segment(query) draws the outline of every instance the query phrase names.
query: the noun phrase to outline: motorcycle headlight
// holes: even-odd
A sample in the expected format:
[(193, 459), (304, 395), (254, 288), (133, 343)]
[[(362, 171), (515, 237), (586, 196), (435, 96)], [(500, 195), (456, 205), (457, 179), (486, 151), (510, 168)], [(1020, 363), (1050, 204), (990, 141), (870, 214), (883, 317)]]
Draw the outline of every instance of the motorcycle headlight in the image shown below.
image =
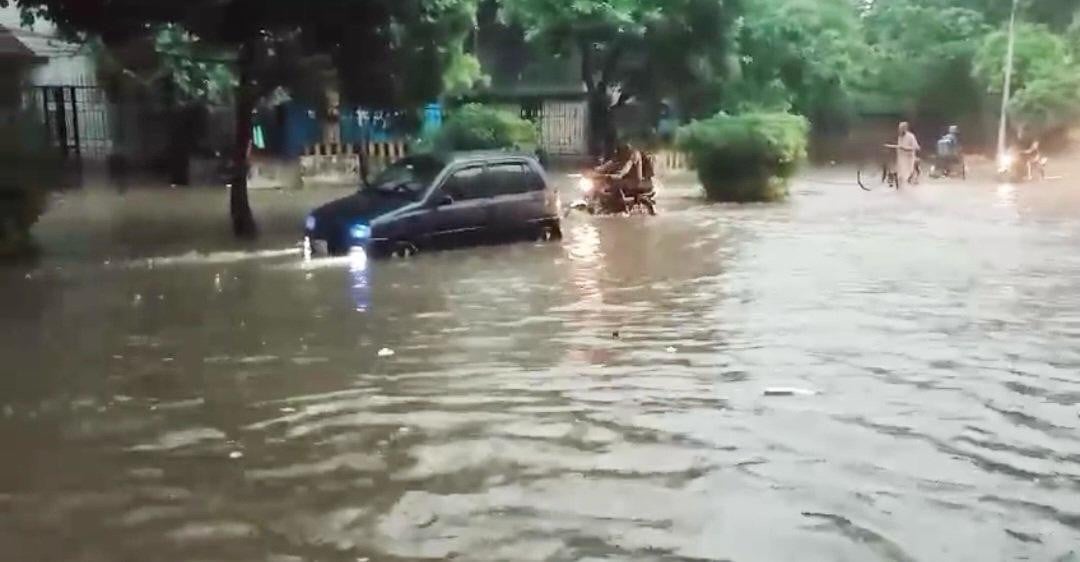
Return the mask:
[(584, 177), (579, 179), (578, 184), (579, 189), (583, 192), (588, 193), (592, 191), (594, 187), (594, 183), (592, 179)]
[(1000, 168), (1005, 169), (1011, 167), (1014, 162), (1015, 158), (1013, 154), (1009, 153), (1004, 153), (999, 156), (998, 160)]
[(349, 237), (352, 242), (365, 242), (371, 238), (371, 227), (366, 224), (354, 224), (349, 229)]
[(313, 216), (309, 215), (305, 221), (305, 229), (308, 231), (315, 231), (317, 224), (317, 219)]

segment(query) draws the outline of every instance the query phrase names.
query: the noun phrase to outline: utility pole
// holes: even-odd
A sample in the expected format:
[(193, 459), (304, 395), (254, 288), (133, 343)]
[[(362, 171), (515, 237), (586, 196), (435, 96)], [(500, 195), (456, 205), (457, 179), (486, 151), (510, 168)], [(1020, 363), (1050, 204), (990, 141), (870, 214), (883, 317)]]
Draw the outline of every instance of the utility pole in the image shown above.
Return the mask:
[(997, 154), (999, 159), (1004, 155), (1006, 150), (1007, 122), (1007, 111), (1010, 95), (1014, 53), (1015, 37), (1015, 24), (1018, 2), (1018, 0), (1013, 0), (1010, 18), (1004, 74), (1004, 83), (1002, 97), (1002, 103), (999, 124), (997, 150)]

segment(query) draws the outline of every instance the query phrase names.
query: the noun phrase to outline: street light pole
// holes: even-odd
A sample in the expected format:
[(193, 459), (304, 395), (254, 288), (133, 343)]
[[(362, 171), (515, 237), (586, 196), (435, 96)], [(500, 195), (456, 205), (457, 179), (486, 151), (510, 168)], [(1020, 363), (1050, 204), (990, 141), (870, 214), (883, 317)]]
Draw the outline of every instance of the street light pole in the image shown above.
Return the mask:
[(1004, 83), (1002, 97), (1002, 103), (999, 124), (997, 149), (997, 153), (999, 160), (1005, 153), (1006, 147), (1007, 125), (1007, 111), (1010, 95), (1014, 53), (1015, 39), (1015, 22), (1018, 3), (1018, 0), (1013, 0), (1012, 5), (1009, 26), (1008, 38), (1004, 74)]

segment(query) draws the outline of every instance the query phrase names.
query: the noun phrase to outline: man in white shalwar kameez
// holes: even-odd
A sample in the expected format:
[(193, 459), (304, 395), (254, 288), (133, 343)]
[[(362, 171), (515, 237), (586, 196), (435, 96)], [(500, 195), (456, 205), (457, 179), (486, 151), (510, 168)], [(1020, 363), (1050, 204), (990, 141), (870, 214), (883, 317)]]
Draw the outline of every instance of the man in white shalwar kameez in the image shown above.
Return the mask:
[(898, 183), (898, 187), (906, 185), (912, 185), (917, 179), (915, 175), (917, 156), (920, 147), (916, 137), (910, 130), (910, 125), (906, 122), (899, 123), (899, 133), (896, 148), (897, 153), (896, 168)]

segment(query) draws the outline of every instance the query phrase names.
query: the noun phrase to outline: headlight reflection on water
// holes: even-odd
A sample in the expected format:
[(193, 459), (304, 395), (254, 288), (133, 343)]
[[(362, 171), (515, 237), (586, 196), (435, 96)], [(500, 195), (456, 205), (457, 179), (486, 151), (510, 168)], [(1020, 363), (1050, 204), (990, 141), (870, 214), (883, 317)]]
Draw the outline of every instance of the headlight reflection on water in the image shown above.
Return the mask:
[(353, 247), (350, 252), (348, 258), (349, 282), (349, 293), (357, 312), (367, 312), (371, 305), (371, 288), (369, 270), (369, 259), (366, 251), (361, 247)]
[(570, 232), (569, 241), (566, 245), (570, 258), (574, 264), (574, 270), (575, 284), (578, 288), (583, 301), (592, 301), (600, 298), (599, 280), (602, 254), (600, 232), (596, 226), (588, 223), (583, 223), (575, 226)]
[(1014, 185), (1007, 183), (1005, 184), (1000, 184), (996, 191), (997, 199), (994, 205), (995, 207), (1000, 208), (1015, 209), (1017, 202), (1017, 191)]

